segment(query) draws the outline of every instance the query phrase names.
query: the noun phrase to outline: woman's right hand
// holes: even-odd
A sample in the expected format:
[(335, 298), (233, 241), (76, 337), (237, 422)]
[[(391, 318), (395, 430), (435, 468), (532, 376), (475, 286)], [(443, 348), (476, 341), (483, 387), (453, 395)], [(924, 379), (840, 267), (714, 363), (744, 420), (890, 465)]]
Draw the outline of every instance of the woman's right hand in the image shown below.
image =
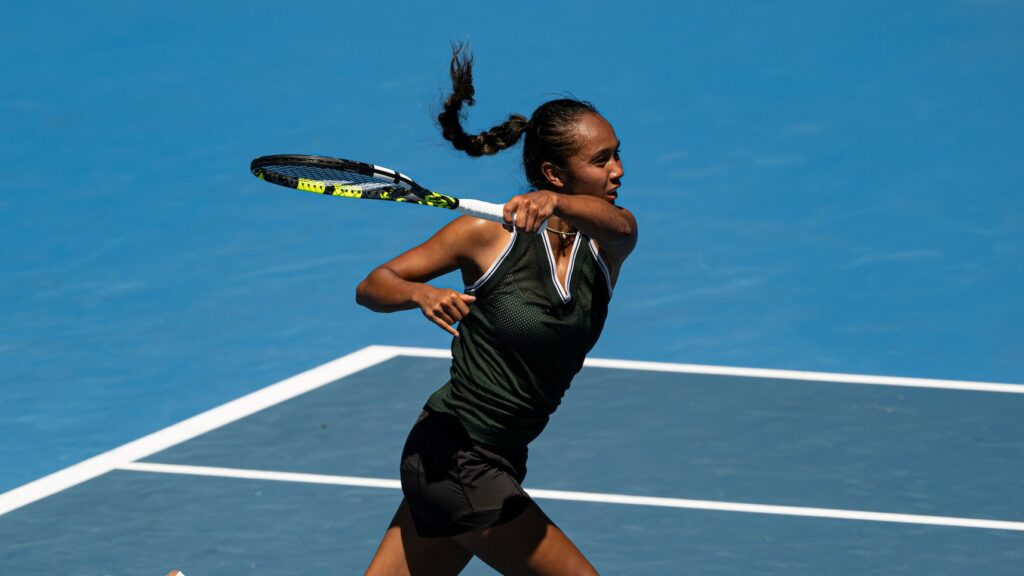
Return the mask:
[(558, 205), (559, 197), (557, 193), (545, 190), (538, 190), (514, 196), (504, 204), (503, 215), (506, 226), (513, 226), (524, 232), (533, 233), (539, 232), (542, 226), (554, 213)]
[(458, 338), (459, 334), (453, 326), (469, 314), (469, 305), (476, 300), (475, 296), (458, 292), (452, 289), (443, 289), (434, 287), (428, 284), (421, 284), (414, 294), (412, 299), (420, 308), (425, 317)]

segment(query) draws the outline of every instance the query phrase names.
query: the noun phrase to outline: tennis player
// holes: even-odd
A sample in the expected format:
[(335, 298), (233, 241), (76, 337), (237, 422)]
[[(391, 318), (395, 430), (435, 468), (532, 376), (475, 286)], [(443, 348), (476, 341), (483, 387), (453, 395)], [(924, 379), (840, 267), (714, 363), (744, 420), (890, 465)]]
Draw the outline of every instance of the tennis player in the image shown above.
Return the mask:
[[(370, 565), (366, 574), (458, 574), (474, 555), (503, 574), (597, 574), (591, 563), (523, 490), (528, 444), (541, 433), (601, 332), (619, 269), (637, 242), (637, 224), (631, 212), (615, 205), (623, 172), (618, 140), (612, 126), (587, 102), (562, 98), (542, 104), (529, 119), (516, 114), (487, 132), (469, 136), (461, 125), (463, 104), (474, 105), (471, 54), (456, 45), (451, 62), (452, 91), (438, 117), (445, 138), (456, 148), (472, 156), (494, 154), (524, 139), (523, 159), (526, 178), (534, 191), (511, 198), (504, 207), (505, 224), (464, 216), (454, 220), (425, 242), (373, 270), (357, 287), (357, 302), (373, 310), (383, 312), (420, 308), (425, 317), (453, 335), (451, 379), (430, 397), (407, 439), (400, 466), (404, 498)], [(465, 293), (431, 286), (429, 280), (458, 269), (466, 286)]]

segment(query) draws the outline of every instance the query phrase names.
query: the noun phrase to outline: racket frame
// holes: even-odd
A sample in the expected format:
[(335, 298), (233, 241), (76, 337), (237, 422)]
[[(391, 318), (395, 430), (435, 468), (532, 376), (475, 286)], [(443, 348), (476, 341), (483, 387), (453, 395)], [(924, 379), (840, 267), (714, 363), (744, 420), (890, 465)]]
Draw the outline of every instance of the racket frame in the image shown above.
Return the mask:
[[(450, 209), (481, 219), (504, 223), (504, 205), (468, 198), (459, 198), (430, 190), (420, 185), (407, 175), (383, 166), (333, 157), (291, 154), (280, 154), (258, 157), (251, 162), (250, 170), (257, 178), (278, 185), (308, 192), (341, 197), (389, 200)], [(269, 170), (272, 165), (306, 166), (316, 168), (340, 170), (379, 180), (382, 184), (393, 183), (393, 187), (377, 187), (371, 195), (359, 184), (349, 186), (329, 183), (313, 178), (302, 178)], [(390, 192), (397, 192), (398, 196), (391, 196)], [(546, 228), (546, 221), (542, 227)]]

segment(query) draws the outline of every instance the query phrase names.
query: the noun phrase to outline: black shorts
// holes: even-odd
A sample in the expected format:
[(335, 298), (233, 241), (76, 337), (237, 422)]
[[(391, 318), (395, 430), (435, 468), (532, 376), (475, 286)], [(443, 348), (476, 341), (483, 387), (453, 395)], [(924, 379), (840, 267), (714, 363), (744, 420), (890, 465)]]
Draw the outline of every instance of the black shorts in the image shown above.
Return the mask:
[(414, 425), (405, 444), (400, 467), (402, 489), (412, 514), (417, 533), (423, 537), (447, 537), (495, 526), (512, 520), (526, 509), (532, 501), (520, 485), (526, 474), (527, 448), (512, 448), (485, 446), (473, 443), (461, 423), (453, 416), (425, 409)]

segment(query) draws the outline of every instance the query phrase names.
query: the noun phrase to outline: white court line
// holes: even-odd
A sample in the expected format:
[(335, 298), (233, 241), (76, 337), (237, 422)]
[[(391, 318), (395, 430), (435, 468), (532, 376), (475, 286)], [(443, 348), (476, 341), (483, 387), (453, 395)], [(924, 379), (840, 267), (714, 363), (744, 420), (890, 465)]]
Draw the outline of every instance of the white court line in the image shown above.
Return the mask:
[(329, 485), (334, 485), (391, 489), (401, 489), (400, 480), (394, 480), (358, 477), (259, 470), (187, 465), (168, 464), (147, 462), (131, 462), (117, 466), (118, 470), (197, 476), (218, 477), (239, 479), (260, 480)]
[(269, 407), (395, 357), (395, 349), (371, 346), (363, 349), (241, 397), (161, 430), (4, 493), (0, 495), (0, 516), (21, 507), (69, 488), (106, 473), (122, 465), (140, 459), (208, 432)]
[[(34, 481), (0, 494), (0, 516), (6, 513), (106, 473), (124, 464), (138, 460), (264, 409), (395, 357), (404, 356), (450, 359), (450, 351), (446, 349), (382, 346), (367, 347), (232, 401), (134, 441)], [(763, 378), (776, 378), (841, 383), (938, 388), (1024, 394), (1024, 385), (842, 374), (728, 367), (588, 358), (585, 363), (587, 367)]]
[[(770, 505), (685, 499), (538, 489), (528, 487), (527, 491), (532, 498), (595, 503), (675, 508), (835, 519), (997, 530), (1024, 531), (1024, 522), (952, 517), (903, 514), (850, 510)], [(304, 483), (392, 489), (400, 489), (400, 482), (396, 480), (315, 474), (139, 462), (122, 464), (118, 469), (127, 471)]]
[(787, 370), (750, 368), (619, 360), (587, 359), (584, 366), (599, 368), (611, 368), (641, 371), (650, 371), (757, 378), (823, 382), (832, 383), (926, 388), (1020, 394), (1024, 394), (1024, 385), (1015, 384), (917, 378)]
[[(912, 387), (1020, 394), (1024, 394), (1024, 385), (1016, 384), (870, 375), (788, 370), (734, 367), (706, 365), (593, 358), (587, 358), (584, 363), (586, 367), (677, 373), (730, 376), (766, 379), (775, 379), (855, 384)], [(396, 355), (436, 358), (451, 358), (450, 351), (443, 349), (390, 347), (380, 345), (380, 349), (393, 349)]]

